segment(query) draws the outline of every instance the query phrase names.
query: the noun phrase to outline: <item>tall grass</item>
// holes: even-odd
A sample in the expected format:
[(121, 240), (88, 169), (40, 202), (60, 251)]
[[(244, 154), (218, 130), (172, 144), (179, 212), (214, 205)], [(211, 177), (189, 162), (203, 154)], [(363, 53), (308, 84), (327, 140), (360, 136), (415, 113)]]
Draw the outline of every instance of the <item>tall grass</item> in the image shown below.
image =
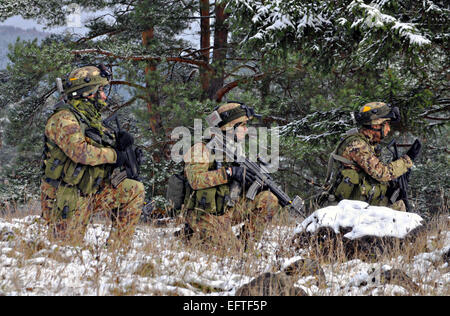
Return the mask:
[[(168, 222), (167, 227), (154, 223), (137, 225), (132, 247), (106, 247), (106, 240), (111, 222), (107, 216), (93, 218), (85, 237), (68, 241), (50, 240), (46, 224), (37, 217), (26, 217), (40, 214), (39, 203), (31, 201), (28, 205), (17, 207), (2, 216), (2, 222), (11, 224), (13, 235), (0, 242), (4, 267), (0, 266), (0, 294), (13, 295), (206, 295), (233, 295), (237, 288), (265, 272), (277, 273), (282, 271), (287, 261), (297, 257), (311, 259), (318, 263), (325, 272), (326, 283), (319, 285), (317, 277), (298, 271), (291, 284), (285, 286), (300, 287), (311, 295), (450, 295), (449, 278), (449, 269), (440, 258), (439, 250), (449, 246), (449, 222), (447, 213), (438, 215), (428, 222), (425, 230), (415, 238), (414, 242), (394, 242), (383, 252), (374, 257), (361, 252), (350, 258), (346, 255), (343, 243), (334, 241), (322, 246), (329, 249), (324, 253), (312, 243), (298, 250), (292, 244), (293, 231), (297, 223), (285, 214), (278, 216), (268, 225), (260, 243), (245, 251), (241, 244), (229, 244), (225, 247), (215, 244), (206, 243), (195, 237), (187, 242), (172, 235), (184, 221), (180, 217)], [(387, 269), (398, 269), (403, 271), (420, 287), (416, 292), (409, 289), (402, 291), (393, 285), (384, 284), (378, 279), (371, 283), (368, 276), (359, 284), (354, 284), (359, 275), (379, 274)]]

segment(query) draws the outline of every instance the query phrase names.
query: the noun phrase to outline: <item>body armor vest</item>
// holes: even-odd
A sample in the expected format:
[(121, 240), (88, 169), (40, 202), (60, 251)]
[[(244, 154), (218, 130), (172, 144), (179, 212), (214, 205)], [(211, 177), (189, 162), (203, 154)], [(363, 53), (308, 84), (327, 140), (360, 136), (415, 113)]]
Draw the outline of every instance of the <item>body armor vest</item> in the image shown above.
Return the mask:
[[(222, 215), (225, 211), (227, 207), (232, 207), (240, 194), (240, 185), (234, 181), (232, 183), (228, 183), (200, 190), (193, 190), (188, 181), (185, 181), (185, 194), (184, 205), (186, 210), (194, 210), (203, 213), (207, 213), (217, 215)], [(229, 162), (216, 162), (214, 158), (213, 160), (209, 165), (208, 171), (216, 170), (223, 167), (228, 168), (233, 164)]]
[[(112, 171), (112, 164), (105, 164), (96, 166), (92, 166), (80, 164), (73, 161), (54, 143), (44, 135), (45, 141), (43, 157), (44, 158), (43, 167), (44, 174), (43, 179), (57, 189), (56, 196), (55, 211), (59, 212), (62, 218), (66, 218), (74, 212), (77, 206), (77, 201), (80, 195), (84, 196), (100, 192), (105, 182), (109, 181), (109, 177)], [(86, 139), (91, 145), (99, 147), (113, 147), (115, 141), (113, 136), (108, 133), (101, 133), (89, 125), (88, 120), (71, 105), (62, 101), (55, 106), (55, 110), (50, 117), (56, 113), (63, 110), (69, 110), (76, 118)]]
[[(372, 205), (387, 205), (386, 191), (388, 187), (388, 183), (379, 182), (373, 178), (354, 162), (342, 156), (342, 154), (347, 146), (352, 142), (357, 139), (361, 140), (368, 144), (372, 148), (366, 137), (362, 134), (358, 133), (354, 133), (345, 137), (338, 145), (335, 150), (331, 155), (330, 160), (332, 159), (340, 163), (339, 164), (336, 179), (332, 187), (331, 192), (336, 198), (338, 201), (343, 199), (358, 200), (365, 201)], [(376, 155), (375, 150), (373, 150), (373, 154)]]

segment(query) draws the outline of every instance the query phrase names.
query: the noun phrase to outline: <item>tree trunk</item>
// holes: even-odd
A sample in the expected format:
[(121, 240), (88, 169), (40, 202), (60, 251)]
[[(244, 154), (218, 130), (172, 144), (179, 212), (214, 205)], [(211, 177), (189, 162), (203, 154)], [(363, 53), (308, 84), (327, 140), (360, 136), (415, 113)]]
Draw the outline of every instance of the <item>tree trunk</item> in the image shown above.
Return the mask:
[[(155, 82), (154, 74), (157, 68), (157, 62), (152, 60), (153, 61), (148, 61), (147, 65), (145, 69), (146, 79), (146, 86), (148, 94), (147, 99), (147, 106), (148, 112), (150, 116), (149, 123), (150, 128), (155, 136), (164, 132), (161, 117), (159, 113), (154, 109), (159, 105), (158, 88)], [(142, 33), (142, 40), (144, 47), (147, 47), (152, 39), (154, 38), (154, 31), (153, 26)], [(163, 159), (162, 155), (155, 152), (152, 157), (155, 162), (159, 162)], [(167, 149), (165, 145), (164, 145), (161, 151), (167, 158)], [(156, 137), (153, 139), (156, 140)]]
[[(154, 106), (157, 106), (159, 102), (157, 91), (157, 87), (151, 82), (152, 72), (156, 72), (156, 62), (152, 61), (149, 61), (145, 69), (146, 78), (150, 78), (150, 83), (148, 80), (146, 86), (148, 90), (148, 95), (147, 108), (150, 115), (149, 125), (151, 129), (154, 134), (158, 133), (162, 127), (161, 117), (158, 113), (154, 111)], [(153, 27), (152, 27), (142, 33), (142, 38), (143, 46), (146, 47), (148, 46), (150, 41), (154, 38), (154, 31)]]
[[(209, 64), (210, 58), (209, 56), (210, 52), (210, 37), (211, 33), (210, 28), (210, 15), (209, 11), (210, 9), (210, 5), (209, 0), (200, 0), (200, 17), (201, 15), (200, 24), (200, 44), (201, 54), (200, 59), (207, 64)], [(202, 99), (208, 98), (208, 92), (210, 80), (210, 71), (202, 67), (200, 67), (199, 71), (200, 75), (200, 79), (203, 93), (202, 94)]]
[(219, 3), (217, 0), (215, 8), (215, 20), (214, 39), (213, 62), (213, 67), (215, 71), (209, 85), (208, 94), (209, 99), (217, 99), (216, 94), (219, 89), (223, 87), (224, 83), (227, 50), (228, 26), (225, 22), (229, 15), (225, 12), (226, 2)]

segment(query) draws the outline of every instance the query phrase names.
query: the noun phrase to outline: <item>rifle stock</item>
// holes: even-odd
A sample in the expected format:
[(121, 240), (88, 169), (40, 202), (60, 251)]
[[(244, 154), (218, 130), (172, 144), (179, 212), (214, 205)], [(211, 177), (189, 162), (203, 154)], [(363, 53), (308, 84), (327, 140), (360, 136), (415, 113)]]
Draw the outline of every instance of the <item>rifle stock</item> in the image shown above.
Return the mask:
[(237, 157), (234, 151), (233, 153), (228, 146), (224, 146), (224, 136), (221, 137), (216, 134), (213, 139), (207, 144), (207, 148), (221, 151), (229, 157), (234, 157), (236, 162), (240, 164), (240, 166), (252, 172), (255, 176), (255, 181), (250, 186), (245, 196), (251, 200), (255, 199), (256, 195), (263, 187), (267, 187), (278, 199), (279, 204), (283, 207), (289, 205), (291, 210), (298, 214), (304, 216), (304, 201), (298, 196), (292, 199), (275, 183), (268, 173), (268, 170), (263, 166), (249, 160), (245, 157)]

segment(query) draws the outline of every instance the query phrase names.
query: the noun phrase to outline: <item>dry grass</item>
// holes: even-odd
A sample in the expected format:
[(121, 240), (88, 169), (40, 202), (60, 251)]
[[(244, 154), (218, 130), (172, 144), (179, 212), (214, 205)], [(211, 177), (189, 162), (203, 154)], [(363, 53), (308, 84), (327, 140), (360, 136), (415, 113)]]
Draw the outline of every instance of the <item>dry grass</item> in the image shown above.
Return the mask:
[[(8, 226), (14, 235), (1, 242), (0, 277), (0, 294), (12, 295), (234, 295), (237, 288), (265, 272), (277, 273), (285, 267), (287, 262), (300, 258), (312, 259), (320, 265), (325, 274), (326, 282), (320, 285), (316, 277), (307, 274), (297, 273), (292, 286), (299, 287), (311, 295), (450, 295), (449, 283), (450, 273), (449, 266), (444, 264), (442, 253), (444, 248), (449, 246), (450, 234), (448, 216), (443, 214), (429, 222), (426, 230), (415, 239), (414, 243), (395, 243), (386, 251), (375, 258), (362, 252), (349, 259), (341, 242), (335, 242), (325, 245), (330, 249), (325, 254), (310, 246), (298, 250), (291, 245), (295, 221), (285, 215), (274, 218), (273, 223), (267, 227), (262, 242), (253, 249), (245, 251), (238, 245), (223, 247), (207, 244), (195, 238), (186, 243), (172, 235), (180, 226), (182, 219), (170, 221), (166, 227), (155, 223), (138, 225), (132, 247), (125, 249), (113, 249), (105, 246), (110, 224), (108, 219), (96, 218), (90, 225), (85, 239), (66, 242), (49, 241), (46, 226), (38, 219), (39, 211), (38, 203), (31, 203), (2, 216), (0, 226)], [(382, 278), (387, 268), (403, 270), (417, 286), (418, 290), (400, 286), (394, 282), (386, 283)]]

